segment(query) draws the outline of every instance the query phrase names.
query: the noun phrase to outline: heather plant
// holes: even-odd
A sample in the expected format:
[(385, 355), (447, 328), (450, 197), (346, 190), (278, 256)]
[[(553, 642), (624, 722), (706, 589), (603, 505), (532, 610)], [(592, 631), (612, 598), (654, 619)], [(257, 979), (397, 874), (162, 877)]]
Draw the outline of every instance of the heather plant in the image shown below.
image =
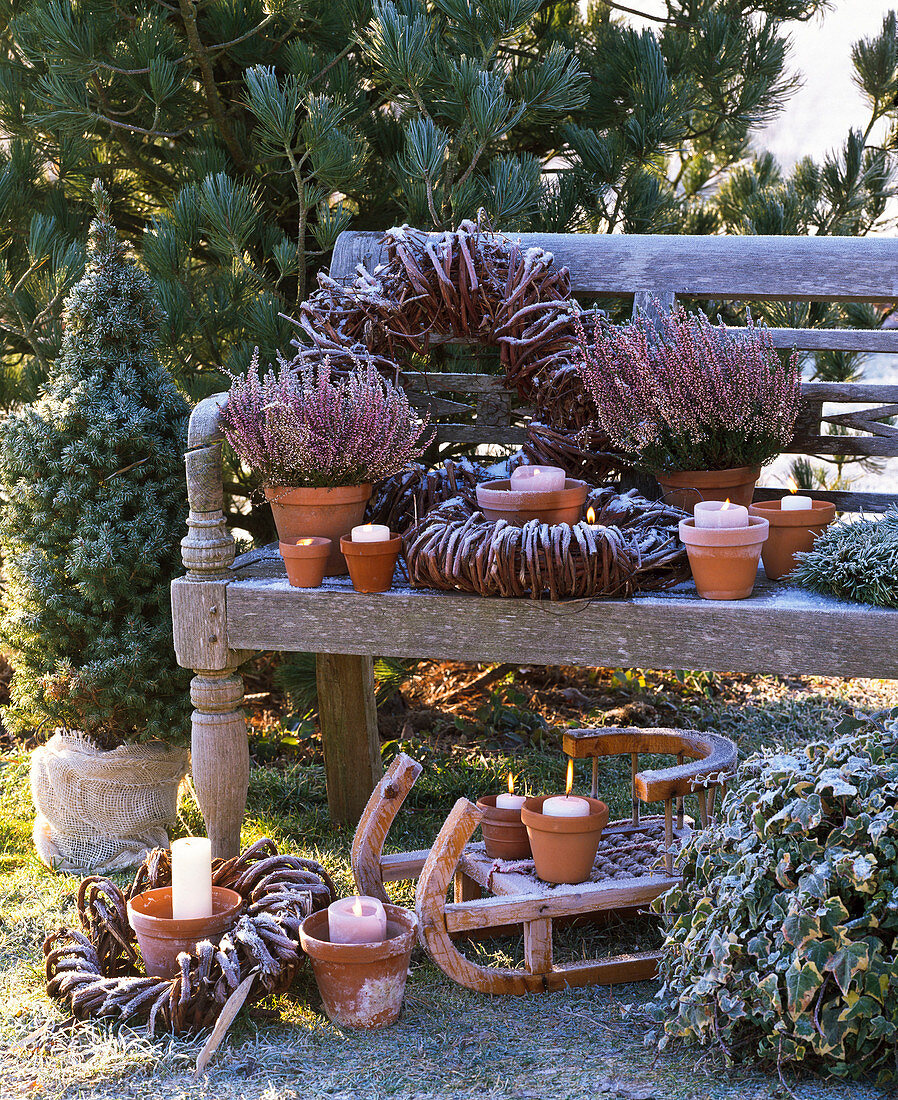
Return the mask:
[(714, 326), (702, 312), (687, 314), (681, 305), (669, 313), (658, 308), (653, 318), (643, 314), (621, 326), (597, 315), (591, 343), (578, 320), (578, 366), (598, 412), (598, 422), (616, 446), (637, 465), (661, 472), (722, 469), (763, 464), (773, 459), (792, 438), (799, 405), (800, 381), (797, 352), (783, 360), (773, 346), (768, 330), (749, 319), (746, 330), (735, 334), (722, 324)]
[(393, 475), (418, 458), (430, 441), (426, 437), (427, 420), (422, 421), (412, 409), (403, 390), (381, 377), (370, 362), (339, 378), (332, 373), (329, 360), (314, 363), (301, 355), (295, 365), (280, 359), (278, 369), (270, 368), (261, 375), (257, 350), (246, 376), (234, 378), (221, 420), (225, 436), (240, 458), (270, 486), (331, 487), (373, 482)]
[(659, 1019), (663, 1021), (662, 1047), (675, 1037), (718, 1047), (728, 1055), (779, 1065), (800, 1062), (842, 1077), (871, 1077), (881, 1084), (895, 1081), (898, 1020), (898, 714), (897, 709), (883, 723), (846, 717), (832, 733), (799, 749), (768, 748), (745, 761), (714, 825), (693, 835), (683, 848), (679, 865), (683, 882), (653, 904), (670, 920), (660, 970)]

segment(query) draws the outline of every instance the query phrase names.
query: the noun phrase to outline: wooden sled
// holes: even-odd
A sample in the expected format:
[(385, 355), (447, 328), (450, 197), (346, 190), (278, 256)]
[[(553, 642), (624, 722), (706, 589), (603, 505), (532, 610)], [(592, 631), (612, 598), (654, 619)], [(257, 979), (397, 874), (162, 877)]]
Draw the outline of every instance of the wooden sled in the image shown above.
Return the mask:
[[(469, 844), (483, 814), (467, 798), (459, 799), (445, 821), (431, 849), (383, 855), (383, 843), (400, 808), (423, 768), (406, 754), (399, 754), (372, 794), (359, 823), (352, 847), (352, 867), (358, 892), (388, 901), (384, 883), (417, 879), (416, 906), (421, 943), (438, 967), (456, 982), (482, 993), (519, 995), (574, 986), (631, 982), (655, 977), (660, 952), (649, 951), (560, 965), (553, 964), (553, 920), (645, 906), (679, 881), (673, 862), (676, 848), (690, 835), (695, 824), (684, 815), (683, 796), (696, 793), (702, 826), (713, 816), (715, 796), (733, 771), (737, 754), (734, 743), (715, 734), (669, 729), (607, 728), (565, 731), (564, 750), (572, 758), (593, 758), (593, 795), (597, 782), (598, 756), (631, 754), (633, 815), (628, 819), (609, 823), (604, 832), (593, 880), (576, 886), (548, 886), (517, 864), (498, 865), (479, 844)], [(458, 951), (452, 937), (496, 930), (523, 924), (525, 969), (507, 969), (480, 966)], [(638, 755), (645, 752), (677, 755), (678, 765), (655, 771), (638, 771)], [(664, 816), (641, 817), (641, 803), (664, 801)], [(447, 892), (454, 879), (454, 902), (447, 902)]]

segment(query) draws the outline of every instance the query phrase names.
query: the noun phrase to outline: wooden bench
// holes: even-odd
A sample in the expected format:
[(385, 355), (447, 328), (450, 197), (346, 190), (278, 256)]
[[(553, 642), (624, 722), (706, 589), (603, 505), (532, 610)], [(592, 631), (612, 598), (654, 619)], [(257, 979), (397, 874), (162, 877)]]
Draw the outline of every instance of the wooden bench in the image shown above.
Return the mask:
[[(216, 856), (237, 853), (250, 768), (238, 665), (259, 650), (315, 651), (330, 814), (335, 821), (355, 823), (381, 773), (371, 655), (594, 666), (898, 678), (898, 612), (830, 600), (760, 579), (754, 598), (735, 603), (701, 601), (693, 591), (569, 604), (506, 600), (398, 587), (380, 596), (355, 593), (347, 579), (335, 578), (314, 591), (290, 588), (275, 544), (237, 558), (223, 512), (219, 411), (226, 394), (201, 401), (191, 417), (186, 462), (190, 514), (182, 551), (187, 574), (172, 585), (175, 647), (179, 664), (193, 670), (193, 778)], [(668, 308), (677, 296), (696, 299), (895, 303), (898, 299), (898, 241), (883, 238), (524, 235), (524, 243), (542, 245), (571, 270), (573, 294), (633, 298), (636, 307), (656, 297)], [(790, 454), (898, 457), (898, 428), (884, 421), (898, 414), (898, 385), (813, 382), (803, 385), (803, 407)], [(420, 404), (430, 404), (443, 442), (516, 445), (524, 441), (527, 413), (498, 378), (482, 374), (406, 374), (402, 381)], [(772, 329), (774, 343), (785, 348), (898, 352), (898, 330)], [(371, 266), (380, 256), (380, 233), (344, 233), (337, 242), (330, 275), (347, 280), (359, 262)], [(897, 495), (841, 491), (820, 494), (845, 511), (883, 512)], [(861, 434), (824, 435), (827, 423)], [(759, 490), (759, 499), (778, 498), (783, 490)], [(473, 417), (463, 424), (457, 412), (472, 405)]]

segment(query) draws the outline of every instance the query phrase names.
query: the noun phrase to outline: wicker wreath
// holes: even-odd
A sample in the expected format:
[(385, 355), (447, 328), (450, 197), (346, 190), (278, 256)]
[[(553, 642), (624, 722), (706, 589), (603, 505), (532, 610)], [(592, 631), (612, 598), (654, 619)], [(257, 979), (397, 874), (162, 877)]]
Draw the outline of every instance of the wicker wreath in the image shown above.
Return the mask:
[(411, 586), (471, 592), (480, 595), (554, 600), (596, 597), (629, 596), (635, 592), (663, 589), (689, 578), (689, 569), (685, 549), (678, 539), (677, 526), (686, 513), (659, 502), (650, 502), (633, 491), (620, 495), (608, 486), (592, 489), (586, 504), (595, 512), (595, 523), (546, 525), (534, 520), (519, 528), (500, 520), (490, 523), (467, 497), (460, 496), (435, 508), (405, 534), (404, 551)]
[[(571, 298), (569, 269), (555, 266), (553, 255), (538, 247), (524, 247), (484, 225), (482, 216), (478, 223), (463, 221), (457, 231), (431, 235), (405, 226), (389, 230), (384, 237), (387, 259), (371, 273), (360, 267), (354, 281), (345, 286), (325, 274), (318, 275), (319, 289), (301, 305), (297, 323), (318, 353), (329, 356), (333, 366), (350, 368), (360, 353), (367, 355), (385, 372), (394, 372), (414, 355), (426, 355), (432, 346), (453, 339), (498, 348), (507, 383), (535, 409), (537, 419), (556, 431), (575, 432), (595, 421), (595, 410), (574, 362), (576, 302)], [(594, 439), (600, 451), (611, 452), (608, 439)]]
[(62, 928), (44, 942), (48, 994), (67, 1002), (76, 1018), (114, 1016), (124, 1019), (146, 1019), (147, 1032), (152, 1035), (158, 1028), (179, 1033), (212, 1026), (230, 996), (246, 978), (256, 975), (247, 1000), (285, 991), (292, 983), (303, 957), (298, 930), (303, 917), (336, 899), (336, 887), (325, 869), (314, 861), (279, 853), (273, 841), (264, 837), (233, 859), (213, 861), (213, 884), (237, 891), (245, 901), (237, 926), (217, 943), (199, 941), (195, 953), (179, 955), (180, 973), (172, 979), (143, 976), (133, 931), (127, 920), (126, 900), (145, 890), (168, 886), (171, 882), (170, 851), (156, 848), (139, 869), (130, 888), (124, 895), (110, 879), (94, 875), (83, 880), (76, 899), (82, 931)]

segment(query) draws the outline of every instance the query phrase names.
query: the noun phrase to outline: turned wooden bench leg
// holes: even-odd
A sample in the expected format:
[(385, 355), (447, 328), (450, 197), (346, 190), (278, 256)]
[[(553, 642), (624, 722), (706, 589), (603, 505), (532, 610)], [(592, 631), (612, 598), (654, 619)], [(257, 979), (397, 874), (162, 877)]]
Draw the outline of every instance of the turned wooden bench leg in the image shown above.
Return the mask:
[(246, 726), (242, 709), (243, 679), (231, 668), (218, 671), (198, 671), (191, 682), (191, 700), (195, 708), (192, 715), (192, 772), (195, 789), (211, 843), (213, 858), (231, 858), (239, 853), (241, 827), (245, 810), (249, 773), (249, 756)]
[(356, 824), (364, 811), (371, 793), (383, 774), (377, 723), (373, 661), (370, 656), (318, 653), (316, 667), (319, 717), (324, 753), (328, 804), (331, 820), (340, 824)]

